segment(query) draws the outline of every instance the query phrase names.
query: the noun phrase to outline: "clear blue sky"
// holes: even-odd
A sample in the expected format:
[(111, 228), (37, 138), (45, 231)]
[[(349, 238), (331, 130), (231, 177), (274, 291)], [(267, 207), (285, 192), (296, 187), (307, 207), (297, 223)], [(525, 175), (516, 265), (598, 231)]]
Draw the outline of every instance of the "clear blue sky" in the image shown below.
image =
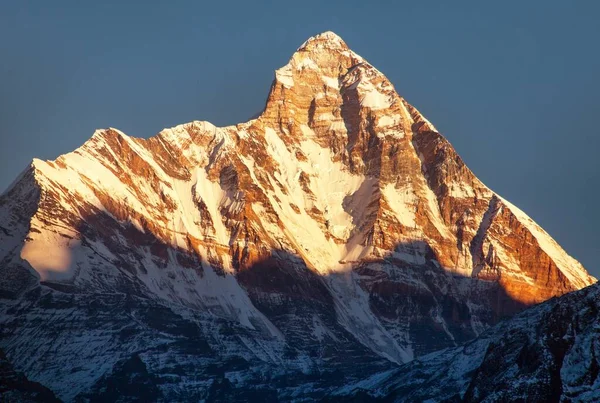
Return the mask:
[(600, 131), (596, 120), (600, 112), (600, 1), (505, 1), (501, 2), (361, 1), (184, 2), (118, 1), (4, 1), (0, 6), (0, 189), (4, 189), (33, 157), (52, 159), (79, 146), (98, 128), (114, 126), (133, 136), (147, 137), (173, 125), (197, 119), (225, 125), (244, 121), (262, 109), (275, 69), (283, 65), (298, 46), (311, 35), (330, 29), (339, 34), (356, 51), (386, 74), (402, 96), (422, 111), (448, 138), (475, 174), (494, 190), (526, 211), (595, 276), (600, 276), (599, 198), (600, 194)]

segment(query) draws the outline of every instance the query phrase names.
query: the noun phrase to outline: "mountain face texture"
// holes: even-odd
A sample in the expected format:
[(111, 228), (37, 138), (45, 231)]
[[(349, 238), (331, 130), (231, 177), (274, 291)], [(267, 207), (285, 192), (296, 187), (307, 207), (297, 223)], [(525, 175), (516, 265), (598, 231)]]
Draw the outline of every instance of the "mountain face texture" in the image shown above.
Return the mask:
[(0, 350), (0, 396), (3, 402), (60, 402), (50, 390), (38, 383), (29, 381), (23, 374), (15, 371), (12, 365), (7, 359), (2, 350)]
[(82, 147), (53, 161), (35, 160), (0, 198), (0, 346), (16, 370), (51, 389), (61, 400), (278, 400), (319, 398), (368, 374), (378, 374), (437, 350), (471, 341), (491, 326), (529, 306), (592, 284), (596, 280), (523, 212), (489, 189), (469, 170), (444, 137), (417, 110), (400, 97), (385, 76), (353, 51), (335, 34), (327, 32), (308, 39), (276, 73), (265, 107), (257, 119), (223, 128), (197, 121), (164, 130), (150, 139), (133, 138), (115, 129), (98, 130)]
[(600, 401), (600, 286), (594, 285), (585, 289), (554, 299), (530, 309), (509, 320), (500, 323), (473, 341), (459, 347), (447, 349), (421, 357), (396, 369), (376, 374), (358, 383), (346, 386), (328, 396), (325, 400), (340, 401), (412, 401), (487, 402), (527, 401), (550, 402), (596, 402)]

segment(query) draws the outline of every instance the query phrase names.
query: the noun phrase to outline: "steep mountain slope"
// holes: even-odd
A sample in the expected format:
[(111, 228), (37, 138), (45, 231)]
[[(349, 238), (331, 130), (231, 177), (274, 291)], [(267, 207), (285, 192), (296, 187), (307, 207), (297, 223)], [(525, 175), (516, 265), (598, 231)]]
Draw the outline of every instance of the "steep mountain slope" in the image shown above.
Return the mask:
[(50, 390), (39, 384), (28, 380), (24, 375), (15, 371), (12, 365), (7, 359), (4, 353), (0, 349), (0, 396), (3, 402), (60, 402)]
[(499, 401), (537, 401), (541, 402), (564, 401), (600, 401), (600, 362), (598, 356), (600, 345), (600, 287), (594, 285), (582, 290), (557, 298), (532, 308), (494, 327), (475, 340), (457, 348), (451, 348), (424, 356), (396, 369), (376, 374), (356, 384), (344, 386), (329, 397), (334, 400), (347, 400), (422, 401), (429, 399), (436, 401), (494, 402)]
[(35, 160), (0, 199), (0, 295), (2, 302), (0, 344), (17, 369), (54, 390), (61, 399), (117, 393), (151, 393), (143, 399), (224, 398), (252, 392), (264, 397), (324, 393), (341, 380), (359, 379), (367, 371), (377, 372), (435, 350), (470, 340), (494, 323), (531, 305), (588, 285), (596, 281), (528, 216), (483, 185), (463, 163), (451, 146), (419, 112), (400, 97), (384, 75), (355, 53), (335, 34), (327, 32), (311, 38), (294, 53), (288, 64), (277, 71), (263, 112), (253, 121), (220, 129), (206, 122), (194, 122), (165, 130), (148, 140), (130, 137), (115, 129), (98, 130), (82, 147), (53, 161)]

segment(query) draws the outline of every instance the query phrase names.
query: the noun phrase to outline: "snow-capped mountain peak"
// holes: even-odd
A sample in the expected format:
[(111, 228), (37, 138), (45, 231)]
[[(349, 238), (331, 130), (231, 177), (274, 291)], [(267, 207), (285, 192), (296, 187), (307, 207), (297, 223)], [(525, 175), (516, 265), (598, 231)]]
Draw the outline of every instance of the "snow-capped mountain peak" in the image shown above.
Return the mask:
[[(9, 300), (1, 321), (6, 330), (0, 342), (17, 369), (67, 400), (99, 392), (129, 364), (155, 375), (172, 373), (171, 364), (187, 375), (201, 361), (240, 385), (269, 373), (343, 372), (350, 378), (361, 368), (381, 369), (472, 338), (503, 317), (510, 316), (528, 306), (591, 284), (595, 280), (529, 217), (485, 186), (465, 165), (449, 143), (413, 106), (403, 99), (380, 71), (350, 50), (339, 36), (327, 31), (308, 39), (276, 73), (263, 113), (248, 122), (226, 127), (195, 121), (164, 130), (149, 139), (133, 138), (113, 128), (99, 130), (79, 148), (52, 161), (36, 160), (0, 199), (0, 295)], [(184, 376), (160, 385), (158, 392), (174, 401), (180, 398), (180, 388), (190, 380)], [(215, 376), (206, 373), (200, 382), (198, 397), (208, 393)], [(48, 368), (41, 357), (45, 354), (62, 364)], [(237, 360), (261, 365), (236, 366)], [(63, 381), (73, 373), (78, 382)], [(175, 363), (168, 360), (174, 354), (181, 360)], [(338, 358), (343, 350), (348, 360)]]
[(324, 48), (340, 50), (348, 50), (348, 47), (342, 38), (335, 33), (331, 31), (326, 31), (309, 38), (299, 47), (297, 51), (309, 51), (321, 48)]

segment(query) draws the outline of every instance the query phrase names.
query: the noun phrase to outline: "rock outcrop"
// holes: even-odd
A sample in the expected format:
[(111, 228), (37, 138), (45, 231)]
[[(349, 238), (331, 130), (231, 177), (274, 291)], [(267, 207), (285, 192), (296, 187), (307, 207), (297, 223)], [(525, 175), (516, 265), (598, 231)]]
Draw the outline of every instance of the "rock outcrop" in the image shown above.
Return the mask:
[(600, 289), (597, 284), (582, 290), (545, 302), (495, 326), (476, 339), (461, 346), (426, 355), (396, 369), (374, 374), (354, 384), (344, 386), (327, 397), (324, 401), (372, 401), (399, 402), (422, 401), (497, 402), (557, 402), (562, 401), (592, 402), (600, 400), (600, 362), (598, 356), (600, 345), (600, 334), (598, 326), (600, 319)]

